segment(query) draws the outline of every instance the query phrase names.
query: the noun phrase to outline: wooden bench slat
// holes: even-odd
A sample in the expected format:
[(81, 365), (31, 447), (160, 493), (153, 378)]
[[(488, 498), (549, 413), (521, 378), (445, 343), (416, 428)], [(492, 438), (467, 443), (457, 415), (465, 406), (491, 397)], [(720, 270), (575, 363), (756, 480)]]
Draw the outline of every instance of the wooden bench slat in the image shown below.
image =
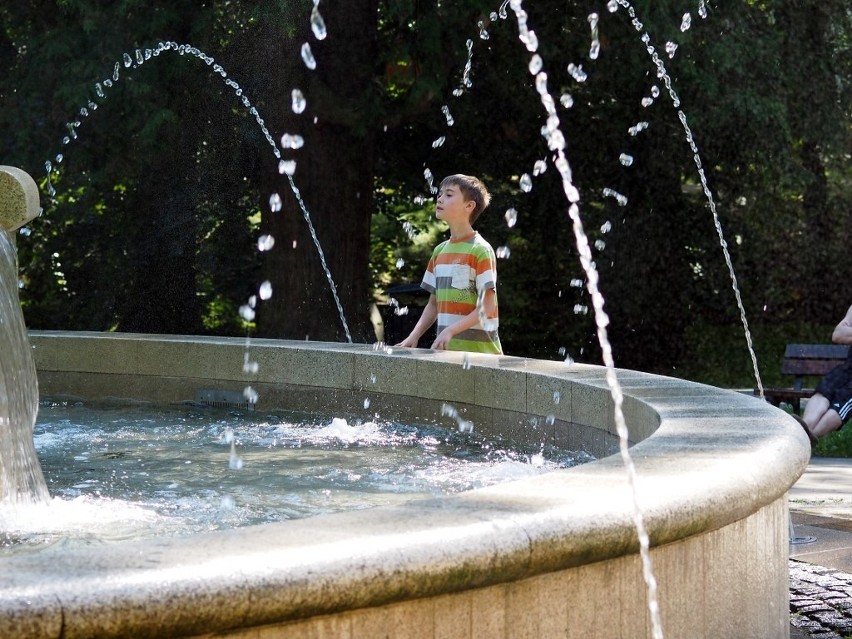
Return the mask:
[(815, 360), (784, 360), (782, 364), (782, 373), (789, 375), (800, 376), (823, 376), (831, 370), (841, 364), (843, 360), (813, 359)]
[(845, 359), (848, 353), (849, 346), (838, 344), (788, 344), (785, 349), (784, 359), (821, 359), (832, 360)]

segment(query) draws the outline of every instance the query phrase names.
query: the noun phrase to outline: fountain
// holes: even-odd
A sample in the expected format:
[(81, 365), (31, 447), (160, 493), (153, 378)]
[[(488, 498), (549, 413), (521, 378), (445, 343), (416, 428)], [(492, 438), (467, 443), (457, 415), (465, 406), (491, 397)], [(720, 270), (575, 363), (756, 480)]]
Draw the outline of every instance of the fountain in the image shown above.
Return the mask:
[(31, 354), (27, 348), (26, 331), (17, 292), (17, 265), (12, 237), (7, 232), (13, 232), (40, 214), (38, 190), (36, 184), (28, 174), (14, 167), (0, 166), (0, 329), (0, 427), (0, 503), (23, 504), (41, 501), (47, 497), (47, 489), (35, 456), (32, 431), (36, 416), (38, 399), (36, 373)]
[[(650, 633), (636, 534), (630, 514), (631, 497), (619, 458), (612, 455), (583, 466), (448, 497), (416, 500), (401, 505), (183, 537), (123, 542), (68, 550), (59, 545), (35, 554), (2, 558), (4, 579), (0, 591), (0, 637), (188, 637), (211, 633), (232, 637), (376, 636), (379, 631), (401, 636), (476, 636), (647, 637)], [(661, 615), (668, 637), (781, 637), (788, 633), (786, 492), (808, 464), (809, 444), (793, 418), (754, 398), (694, 383), (631, 371), (619, 371), (659, 591)], [(581, 448), (603, 456), (618, 449), (612, 402), (603, 367), (507, 357), (469, 356), (459, 353), (398, 350), (390, 354), (367, 345), (312, 343), (254, 339), (253, 352), (261, 366), (250, 381), (260, 392), (260, 408), (339, 409), (352, 413), (369, 411), (393, 419), (441, 420), (443, 403), (450, 402), (481, 432)], [(112, 398), (166, 402), (193, 398), (199, 389), (239, 390), (247, 381), (241, 366), (243, 339), (95, 333), (34, 332), (31, 337), (42, 393), (88, 400)]]
[[(631, 497), (620, 458), (614, 455), (577, 467), (442, 498), (226, 531), (69, 550), (56, 546), (34, 554), (1, 559), (5, 578), (0, 589), (0, 637), (171, 637), (210, 634), (235, 637), (376, 636), (380, 630), (398, 636), (471, 636), (650, 637), (638, 543), (630, 512)], [(625, 409), (659, 592), (661, 615), (667, 637), (784, 637), (788, 631), (787, 490), (806, 468), (810, 444), (793, 418), (753, 397), (672, 378), (621, 370)], [(259, 390), (259, 409), (322, 409), (332, 406), (348, 413), (425, 421), (442, 419), (442, 405), (450, 401), (480, 433), (580, 448), (601, 456), (618, 450), (612, 403), (603, 367), (507, 357), (471, 356), (465, 369), (463, 353), (397, 350), (389, 354), (367, 345), (256, 340), (251, 347), (261, 366), (250, 382)], [(247, 381), (241, 366), (244, 339), (38, 331), (31, 335), (42, 394), (92, 400), (111, 398), (168, 402), (193, 398), (199, 389), (240, 390)]]
[[(166, 402), (193, 399), (199, 391), (242, 391), (247, 382), (259, 391), (258, 409), (340, 410), (392, 419), (441, 421), (448, 401), (482, 433), (588, 450), (602, 459), (586, 465), (448, 497), (420, 499), (400, 505), (179, 538), (113, 543), (91, 548), (47, 548), (42, 553), (4, 558), (0, 602), (0, 637), (190, 637), (210, 634), (232, 637), (377, 636), (425, 636), (648, 637), (651, 629), (627, 478), (618, 455), (617, 427), (607, 370), (597, 366), (425, 351), (383, 351), (364, 345), (252, 340), (252, 356), (261, 366), (248, 374), (242, 368), (245, 339), (44, 331), (30, 334), (41, 392), (76, 399)], [(786, 492), (808, 464), (809, 444), (795, 420), (754, 398), (694, 383), (631, 371), (619, 371), (624, 418), (629, 425), (639, 495), (659, 588), (660, 613), (668, 637), (782, 637), (788, 635), (787, 518)]]

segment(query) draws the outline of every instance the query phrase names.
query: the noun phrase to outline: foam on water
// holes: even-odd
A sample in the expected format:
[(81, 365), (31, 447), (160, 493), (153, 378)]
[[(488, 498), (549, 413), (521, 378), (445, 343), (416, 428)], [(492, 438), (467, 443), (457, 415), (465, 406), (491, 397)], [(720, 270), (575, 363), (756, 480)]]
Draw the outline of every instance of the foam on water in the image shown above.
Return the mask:
[(591, 460), (589, 455), (540, 446), (526, 448), (486, 439), (477, 433), (459, 432), (448, 418), (447, 427), (289, 413), (256, 413), (194, 407), (92, 406), (42, 401), (34, 436), (35, 446), (53, 499), (36, 507), (0, 509), (0, 551), (19, 553), (55, 544), (93, 544), (125, 539), (167, 535), (182, 535), (398, 503), (416, 498), (449, 494), (542, 473)]

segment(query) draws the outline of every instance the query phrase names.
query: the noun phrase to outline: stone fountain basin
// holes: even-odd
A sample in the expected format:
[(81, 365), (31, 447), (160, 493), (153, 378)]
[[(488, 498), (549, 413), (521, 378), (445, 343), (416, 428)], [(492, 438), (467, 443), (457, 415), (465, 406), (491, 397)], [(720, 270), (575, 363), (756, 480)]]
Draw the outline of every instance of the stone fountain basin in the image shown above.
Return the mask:
[[(191, 536), (116, 543), (82, 549), (49, 548), (40, 553), (0, 559), (0, 637), (224, 637), (251, 639), (311, 637), (649, 637), (651, 631), (630, 491), (617, 445), (613, 405), (603, 367), (498, 356), (470, 356), (466, 369), (463, 354), (400, 349), (387, 354), (370, 346), (252, 339), (249, 353), (261, 368), (250, 380), (242, 371), (246, 339), (67, 332), (31, 332), (42, 396), (168, 402), (192, 399), (198, 389), (241, 390), (248, 382), (261, 394), (258, 407), (364, 413), (364, 399), (370, 399), (369, 415), (454, 424), (440, 413), (444, 402), (457, 407), (479, 432), (585, 450), (603, 458), (589, 464), (448, 497), (416, 500), (406, 504)], [(750, 396), (672, 378), (618, 370), (638, 480), (639, 501), (650, 537), (664, 631), (667, 638), (788, 637), (788, 517), (786, 493), (808, 465), (810, 445), (800, 426), (787, 414)]]

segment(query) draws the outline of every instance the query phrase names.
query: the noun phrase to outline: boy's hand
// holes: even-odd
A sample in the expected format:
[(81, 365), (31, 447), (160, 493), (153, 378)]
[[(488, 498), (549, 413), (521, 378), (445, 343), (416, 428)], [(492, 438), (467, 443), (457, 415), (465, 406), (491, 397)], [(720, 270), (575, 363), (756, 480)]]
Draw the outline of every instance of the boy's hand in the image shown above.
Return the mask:
[(441, 350), (446, 350), (449, 342), (454, 336), (448, 327), (443, 330), (436, 338), (431, 347), (432, 349)]
[(398, 347), (403, 347), (416, 348), (417, 346), (418, 340), (409, 335), (409, 336), (400, 342), (394, 345)]

